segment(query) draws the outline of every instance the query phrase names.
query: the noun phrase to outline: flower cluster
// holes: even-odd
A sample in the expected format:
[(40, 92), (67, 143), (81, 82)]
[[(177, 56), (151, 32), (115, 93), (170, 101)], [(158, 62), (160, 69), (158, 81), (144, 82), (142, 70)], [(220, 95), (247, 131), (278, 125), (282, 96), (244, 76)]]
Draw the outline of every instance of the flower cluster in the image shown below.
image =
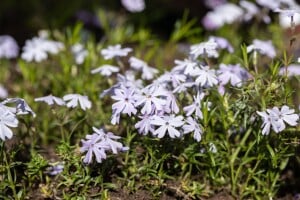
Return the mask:
[(263, 127), (262, 133), (263, 135), (267, 135), (269, 134), (271, 129), (277, 133), (278, 133), (282, 131), (286, 128), (286, 123), (291, 126), (295, 126), (299, 123), (296, 122), (299, 120), (299, 115), (294, 113), (295, 111), (294, 109), (290, 109), (288, 106), (284, 105), (280, 110), (278, 107), (274, 107), (271, 109), (267, 109), (267, 111), (257, 111), (257, 114), (261, 116), (263, 120), (262, 129)]
[[(7, 139), (11, 139), (13, 135), (13, 131), (9, 128), (13, 128), (17, 127), (19, 122), (17, 118), (17, 115), (26, 114), (31, 114), (35, 117), (35, 114), (25, 101), (24, 99), (18, 98), (8, 98), (0, 103), (0, 139), (4, 141)], [(14, 105), (12, 107), (11, 103), (12, 104)]]
[(93, 154), (95, 157), (97, 162), (101, 164), (102, 160), (106, 159), (107, 155), (106, 156), (107, 151), (111, 151), (114, 155), (121, 151), (125, 151), (128, 150), (128, 147), (123, 146), (123, 144), (115, 140), (121, 139), (120, 138), (120, 137), (115, 135), (111, 132), (107, 132), (107, 133), (102, 129), (98, 129), (95, 127), (93, 127), (93, 131), (95, 132), (90, 135), (86, 135), (86, 139), (85, 140), (81, 140), (82, 144), (81, 148), (80, 149), (81, 152), (87, 152), (83, 160), (83, 162), (88, 164), (92, 162), (93, 160)]

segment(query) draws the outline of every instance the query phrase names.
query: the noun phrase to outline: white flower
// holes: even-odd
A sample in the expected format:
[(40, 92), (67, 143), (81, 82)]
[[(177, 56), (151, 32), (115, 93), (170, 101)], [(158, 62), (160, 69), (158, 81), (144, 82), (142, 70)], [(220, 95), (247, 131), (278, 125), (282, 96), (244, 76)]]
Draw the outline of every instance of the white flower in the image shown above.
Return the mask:
[(210, 70), (208, 66), (201, 66), (201, 68), (197, 73), (196, 75), (198, 76), (195, 81), (198, 85), (203, 86), (201, 87), (206, 86), (211, 87), (218, 84), (217, 76), (216, 75), (215, 70), (211, 69)]
[(160, 138), (164, 137), (167, 132), (171, 138), (180, 137), (181, 135), (179, 131), (175, 128), (181, 127), (184, 123), (183, 118), (183, 116), (176, 116), (175, 118), (175, 115), (166, 116), (162, 116), (162, 117), (155, 115), (157, 116), (154, 116), (152, 121), (151, 122), (152, 125), (159, 126), (153, 133), (153, 135), (157, 135), (158, 138)]
[(85, 48), (84, 50), (84, 46), (82, 44), (78, 43), (74, 45), (71, 48), (71, 50), (75, 58), (76, 65), (77, 64), (79, 65), (83, 63), (85, 59), (88, 54), (88, 52)]
[(4, 36), (0, 36), (0, 58), (6, 58), (8, 59), (17, 57), (19, 52), (19, 48), (17, 42), (11, 36), (7, 35), (2, 35)]
[(122, 49), (120, 44), (118, 44), (114, 46), (109, 46), (105, 49), (102, 49), (101, 51), (101, 55), (103, 56), (105, 60), (114, 58), (115, 57), (120, 57), (127, 56), (130, 51), (131, 53), (132, 49), (130, 48), (124, 48)]
[[(24, 99), (20, 98), (8, 98), (3, 101), (0, 103), (8, 109), (13, 113), (17, 115), (29, 114), (29, 113), (33, 115), (34, 118), (36, 115), (26, 102)], [(7, 106), (7, 104), (15, 104), (15, 106), (13, 107)]]
[(37, 102), (41, 101), (47, 103), (49, 105), (53, 105), (55, 103), (58, 105), (65, 105), (65, 102), (63, 101), (64, 100), (58, 97), (56, 97), (50, 94), (50, 95), (42, 97), (37, 98), (33, 99)]
[(192, 45), (190, 48), (190, 55), (191, 55), (195, 58), (196, 58), (201, 55), (204, 56), (211, 57), (215, 57), (215, 58), (219, 56), (218, 51), (217, 53), (218, 44), (213, 40), (215, 39), (210, 39), (209, 41), (200, 43), (198, 44)]
[(11, 129), (8, 127), (17, 127), (18, 125), (18, 121), (15, 115), (6, 108), (5, 106), (1, 105), (0, 106), (0, 139), (4, 141), (5, 141), (6, 138), (11, 139), (13, 134)]
[(192, 117), (188, 117), (186, 120), (187, 124), (183, 125), (184, 134), (192, 132), (194, 133), (193, 136), (194, 139), (198, 142), (200, 142), (201, 138), (201, 133), (202, 135), (203, 131), (198, 122), (193, 119)]
[(121, 0), (122, 5), (129, 11), (132, 12), (140, 12), (144, 10), (145, 8), (145, 4), (144, 0)]
[(89, 97), (78, 94), (68, 94), (63, 97), (64, 102), (65, 101), (70, 101), (65, 105), (68, 107), (74, 108), (74, 107), (78, 106), (78, 102), (80, 106), (83, 110), (84, 110), (92, 108), (91, 107), (91, 103), (88, 98)]
[(91, 70), (91, 72), (92, 74), (99, 73), (104, 76), (107, 76), (108, 77), (112, 75), (112, 73), (119, 72), (119, 68), (118, 67), (106, 64), (107, 65), (103, 65), (95, 69)]
[(64, 47), (62, 43), (50, 40), (43, 38), (37, 37), (35, 37), (30, 40), (28, 40), (25, 42), (25, 46), (23, 48), (23, 52), (21, 55), (22, 59), (23, 59), (29, 62), (32, 61), (40, 62), (43, 60), (47, 59), (48, 56), (47, 53), (56, 54)]

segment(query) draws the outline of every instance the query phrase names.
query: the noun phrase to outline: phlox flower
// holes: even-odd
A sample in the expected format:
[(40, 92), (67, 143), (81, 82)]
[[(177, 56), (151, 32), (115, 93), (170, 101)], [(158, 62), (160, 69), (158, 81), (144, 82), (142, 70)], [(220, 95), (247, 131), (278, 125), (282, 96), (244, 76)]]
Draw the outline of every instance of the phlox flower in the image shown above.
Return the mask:
[(107, 146), (107, 145), (101, 142), (101, 140), (102, 136), (96, 133), (91, 134), (93, 135), (88, 135), (86, 136), (86, 140), (81, 140), (82, 145), (80, 149), (81, 152), (87, 152), (84, 158), (83, 162), (88, 164), (92, 162), (93, 156), (94, 155), (98, 163), (101, 163), (104, 158), (105, 160), (107, 156), (105, 150), (105, 149)]
[(71, 51), (75, 58), (75, 63), (79, 65), (83, 63), (85, 59), (88, 54), (88, 52), (84, 47), (82, 44), (78, 43), (77, 43), (73, 45), (72, 44)]
[(214, 10), (207, 13), (202, 20), (202, 23), (206, 29), (211, 30), (217, 29), (221, 27), (226, 24), (231, 24), (240, 19), (241, 19), (244, 13), (242, 9), (238, 6), (234, 4), (230, 3), (225, 3), (214, 8)]
[(165, 107), (171, 111), (169, 112), (167, 113), (171, 113), (170, 112), (177, 114), (179, 112), (179, 108), (176, 101), (176, 97), (171, 91), (167, 91), (166, 94), (167, 95), (166, 98), (166, 103)]
[(62, 163), (51, 163), (49, 167), (47, 167), (46, 172), (48, 174), (52, 176), (54, 176), (61, 173), (62, 172), (64, 168), (64, 164)]
[(229, 51), (231, 53), (235, 52), (234, 51), (234, 49), (227, 39), (226, 39), (222, 37), (211, 36), (210, 35), (209, 40), (212, 40), (216, 42), (217, 44), (217, 48), (220, 49), (225, 49)]
[(292, 64), (288, 66), (287, 65), (287, 69), (286, 67), (282, 67), (279, 71), (280, 76), (281, 75), (285, 75), (286, 73), (286, 68), (287, 70), (287, 76), (299, 76), (300, 74), (300, 64)]
[(158, 73), (159, 71), (156, 69), (152, 67), (148, 66), (148, 64), (142, 60), (139, 59), (135, 57), (130, 57), (129, 61), (130, 67), (138, 71), (141, 71), (142, 73), (142, 79), (146, 80), (150, 80), (154, 78), (154, 75)]
[(138, 121), (135, 125), (136, 130), (137, 129), (139, 133), (143, 135), (147, 135), (149, 132), (153, 133), (155, 129), (154, 130), (154, 125), (151, 124), (151, 122), (153, 119), (153, 115), (143, 115), (138, 117), (142, 120)]
[(92, 108), (91, 107), (91, 103), (87, 96), (85, 96), (78, 94), (68, 94), (63, 97), (64, 102), (65, 101), (68, 101), (66, 105), (66, 106), (70, 108), (74, 108), (74, 107), (78, 106), (78, 102), (82, 110), (84, 110)]
[(11, 139), (13, 134), (12, 130), (8, 127), (17, 127), (18, 125), (18, 121), (15, 114), (14, 114), (6, 107), (0, 104), (0, 139), (4, 141), (7, 139), (5, 138)]
[(280, 0), (272, 0), (274, 1), (266, 0), (256, 0), (256, 1), (259, 5), (267, 8), (272, 10), (278, 8), (280, 5)]
[(47, 53), (56, 54), (64, 47), (62, 43), (50, 40), (44, 38), (36, 37), (35, 37), (30, 40), (26, 40), (25, 45), (23, 48), (23, 51), (21, 55), (22, 59), (27, 60), (25, 61), (29, 62), (33, 61), (40, 62), (48, 58), (48, 57)]
[(262, 40), (254, 39), (252, 44), (247, 47), (247, 51), (248, 53), (253, 51), (257, 51), (262, 54), (265, 55), (266, 55), (271, 58), (274, 58), (276, 56), (276, 52), (274, 47), (272, 43), (272, 41), (264, 41)]
[(117, 154), (119, 150), (120, 151), (128, 150), (128, 147), (124, 147), (121, 142), (114, 141), (121, 138), (119, 136), (115, 136), (113, 133), (109, 132), (105, 133), (103, 129), (97, 129), (96, 127), (92, 127), (94, 132), (92, 135), (88, 135), (86, 136), (86, 140), (81, 140), (82, 144), (82, 146), (80, 149), (81, 152), (87, 152), (84, 158), (83, 162), (88, 164), (92, 162), (92, 158), (94, 154), (95, 157), (97, 162), (101, 163), (103, 159), (106, 159), (107, 155), (106, 156), (106, 151), (111, 151), (115, 154)]
[(178, 72), (182, 72), (186, 75), (188, 75), (193, 76), (199, 69), (198, 62), (192, 59), (184, 59), (183, 61), (181, 60), (176, 60), (174, 61), (176, 65), (173, 69), (172, 71)]
[[(0, 103), (8, 109), (13, 113), (17, 115), (30, 114), (32, 114), (34, 118), (36, 115), (24, 99), (20, 98), (8, 98), (3, 101)], [(8, 106), (6, 105), (8, 104), (15, 104), (15, 106), (14, 107)]]
[(200, 85), (201, 87), (208, 86), (206, 87), (211, 87), (218, 84), (218, 81), (215, 70), (214, 69), (210, 69), (209, 66), (201, 66), (199, 71), (197, 72), (196, 81), (195, 79), (196, 84)]
[(234, 65), (226, 65), (222, 63), (221, 65), (220, 63), (220, 68), (217, 73), (218, 73), (218, 78), (220, 82), (221, 85), (225, 85), (228, 83), (229, 83), (233, 86), (235, 86), (239, 87), (242, 85), (242, 81), (246, 80), (250, 77), (249, 73), (238, 64)]
[(249, 1), (243, 0), (239, 2), (240, 6), (245, 9), (245, 14), (243, 15), (243, 19), (247, 22), (251, 20), (253, 18), (258, 15), (263, 15), (261, 16), (260, 16), (265, 23), (269, 24), (271, 22), (271, 18), (266, 14), (260, 10), (257, 5)]
[(118, 88), (120, 89), (115, 89), (114, 93), (115, 93), (111, 98), (117, 101), (117, 102), (112, 105), (112, 109), (115, 111), (113, 112), (127, 114), (130, 116), (132, 115), (130, 114), (136, 114), (137, 112), (137, 110), (134, 105), (136, 101), (135, 92), (135, 90), (131, 88), (127, 88), (123, 86), (124, 87)]
[(218, 44), (212, 39), (211, 39), (206, 42), (198, 43), (200, 44), (195, 44), (190, 47), (190, 56), (191, 54), (194, 58), (198, 58), (201, 54), (201, 56), (213, 57), (217, 58), (219, 55), (217, 51)]
[(209, 8), (212, 9), (216, 7), (226, 3), (228, 1), (226, 0), (204, 0), (204, 4)]
[(44, 102), (48, 104), (48, 105), (52, 105), (55, 104), (62, 106), (60, 105), (65, 105), (65, 104), (64, 100), (58, 97), (54, 96), (51, 93), (50, 95), (42, 97), (36, 98), (35, 97), (34, 101), (39, 102)]
[(145, 8), (145, 4), (144, 0), (121, 0), (122, 5), (127, 9), (125, 10), (127, 10), (133, 13), (138, 12), (140, 12), (144, 10)]
[(154, 112), (154, 111), (163, 110), (164, 105), (166, 104), (166, 100), (161, 97), (167, 96), (166, 95), (165, 90), (161, 87), (150, 88), (150, 89), (146, 87), (142, 90), (142, 94), (137, 94), (135, 106), (142, 106), (141, 113), (144, 114), (150, 114)]
[(280, 110), (278, 107), (274, 107), (271, 109), (267, 109), (267, 111), (257, 111), (257, 114), (261, 116), (263, 120), (262, 128), (263, 126), (262, 134), (264, 135), (268, 135), (271, 129), (277, 133), (278, 133), (282, 131), (286, 128), (285, 122), (291, 126), (296, 126), (299, 119), (298, 115), (294, 113), (295, 111), (294, 109), (290, 109), (288, 106), (284, 105)]
[(191, 117), (189, 117), (185, 120), (186, 122), (186, 124), (182, 127), (184, 131), (184, 135), (185, 134), (193, 132), (193, 138), (198, 142), (200, 142), (202, 133), (203, 133), (203, 130), (197, 121)]
[(166, 72), (157, 79), (160, 83), (165, 83), (163, 82), (167, 83), (171, 82), (173, 88), (175, 88), (185, 82), (187, 77), (186, 76), (186, 75), (178, 73), (177, 71), (173, 71), (169, 72)]
[(182, 127), (183, 123), (184, 125), (183, 116), (179, 115), (179, 116), (172, 115), (160, 116), (155, 115), (157, 116), (154, 116), (152, 121), (151, 122), (152, 125), (159, 126), (153, 133), (153, 135), (159, 137), (157, 138), (161, 138), (164, 137), (167, 132), (168, 134), (171, 138), (180, 137), (181, 135), (180, 133), (176, 128)]
[(191, 116), (194, 112), (197, 119), (198, 118), (202, 119), (203, 117), (203, 115), (201, 109), (201, 102), (203, 99), (205, 95), (204, 93), (200, 93), (198, 92), (196, 96), (192, 97), (194, 98), (194, 102), (190, 105), (189, 106), (185, 106), (183, 109), (187, 116)]
[(91, 70), (91, 72), (92, 74), (99, 73), (104, 76), (108, 77), (112, 75), (112, 73), (114, 73), (119, 72), (119, 68), (118, 67), (106, 64), (107, 65), (103, 65), (95, 69)]
[(3, 35), (1, 36), (0, 37), (0, 58), (5, 58), (9, 59), (18, 57), (19, 49), (17, 42), (16, 43), (15, 39), (8, 35)]
[(130, 48), (124, 48), (122, 49), (120, 44), (116, 44), (118, 45), (111, 46), (111, 45), (106, 48), (107, 49), (102, 49), (101, 51), (101, 55), (103, 56), (105, 60), (111, 59), (115, 57), (123, 57), (129, 55), (127, 54), (133, 50)]

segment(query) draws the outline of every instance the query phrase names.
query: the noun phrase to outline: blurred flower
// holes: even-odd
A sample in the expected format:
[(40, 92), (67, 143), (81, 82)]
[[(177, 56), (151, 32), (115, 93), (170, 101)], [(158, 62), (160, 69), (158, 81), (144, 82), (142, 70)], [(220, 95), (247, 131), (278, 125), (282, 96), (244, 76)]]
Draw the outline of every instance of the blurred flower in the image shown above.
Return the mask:
[(140, 12), (144, 10), (145, 8), (145, 4), (144, 0), (121, 0), (122, 5), (129, 11), (134, 13), (135, 12)]
[(0, 98), (4, 99), (8, 97), (8, 90), (7, 92), (6, 88), (2, 87), (4, 86), (0, 84)]
[(0, 58), (5, 58), (9, 59), (18, 57), (19, 49), (17, 42), (16, 43), (15, 39), (8, 35), (3, 35), (1, 36), (0, 37)]
[(199, 70), (198, 62), (193, 59), (185, 59), (183, 60), (176, 60), (174, 61), (176, 65), (172, 70), (173, 71), (178, 71), (180, 74), (183, 70), (183, 72), (185, 75), (189, 75), (193, 76), (197, 70)]
[(194, 121), (196, 120), (191, 117), (188, 117), (186, 120), (186, 124), (182, 127), (184, 131), (184, 134), (192, 132), (194, 133), (193, 136), (194, 139), (198, 142), (200, 142), (202, 133), (203, 133), (203, 131), (198, 122)]
[(221, 85), (225, 85), (230, 82), (231, 85), (234, 86), (240, 87), (242, 84), (242, 82), (250, 78), (250, 74), (243, 68), (239, 65), (241, 64), (231, 65), (226, 65), (222, 63), (220, 64), (220, 68), (217, 73), (218, 73), (218, 78), (220, 82)]
[(82, 44), (78, 43), (76, 44), (75, 44), (71, 47), (71, 51), (73, 54), (75, 58), (75, 63), (79, 65), (83, 63), (85, 59), (88, 54), (88, 52), (84, 47)]
[(213, 153), (217, 153), (217, 149), (214, 143), (210, 142), (209, 145), (209, 152)]
[(226, 24), (231, 24), (236, 21), (241, 19), (244, 13), (242, 9), (238, 6), (234, 4), (230, 3), (226, 3), (218, 6), (214, 8), (214, 10), (207, 13), (202, 20), (202, 23), (206, 29), (211, 30), (217, 29), (221, 27)]
[(256, 0), (257, 3), (261, 6), (268, 8), (272, 10), (278, 8), (280, 5), (280, 0), (271, 0), (273, 1), (267, 0)]
[(99, 73), (103, 76), (104, 76), (108, 77), (112, 75), (112, 73), (114, 73), (119, 72), (119, 68), (118, 67), (106, 64), (104, 65), (103, 65), (95, 69), (91, 70), (91, 72), (92, 74)]
[(257, 40), (259, 39), (254, 39), (252, 44), (247, 47), (247, 51), (248, 53), (253, 51), (257, 51), (262, 54), (265, 55), (266, 55), (271, 58), (274, 58), (276, 56), (276, 52), (274, 47), (272, 43), (272, 41), (268, 40), (269, 41)]
[(6, 107), (0, 104), (0, 139), (4, 141), (7, 139), (5, 138), (11, 139), (13, 134), (12, 130), (8, 127), (17, 127), (18, 125), (18, 121), (15, 115)]
[(184, 123), (183, 118), (183, 116), (177, 116), (173, 115), (167, 116), (162, 116), (162, 117), (155, 115), (157, 116), (154, 116), (152, 121), (151, 122), (152, 125), (159, 126), (153, 133), (153, 135), (158, 136), (156, 137), (160, 138), (164, 137), (167, 132), (168, 134), (171, 138), (179, 137), (181, 136), (180, 132), (175, 128), (181, 127)]
[(68, 94), (63, 97), (64, 102), (65, 101), (70, 101), (68, 102), (67, 102), (66, 106), (69, 107), (73, 108), (79, 105), (78, 104), (79, 102), (80, 108), (84, 110), (92, 108), (91, 107), (91, 103), (88, 98), (89, 97), (78, 94)]
[(225, 49), (229, 51), (231, 53), (233, 53), (234, 50), (232, 46), (227, 39), (226, 39), (222, 37), (211, 36), (210, 35), (209, 40), (212, 40), (216, 42), (217, 44), (217, 48), (220, 49)]
[(148, 64), (142, 60), (139, 59), (135, 57), (130, 57), (129, 62), (131, 67), (136, 70), (142, 72), (142, 79), (146, 80), (150, 80), (154, 78), (154, 75), (158, 73), (158, 70), (152, 67), (148, 66)]
[(46, 169), (46, 173), (52, 176), (54, 176), (61, 173), (62, 172), (64, 168), (64, 164), (62, 163), (54, 163), (50, 164), (50, 166)]
[(120, 44), (118, 44), (113, 46), (109, 46), (105, 49), (102, 49), (101, 51), (101, 55), (103, 56), (105, 60), (111, 59), (115, 57), (120, 57), (127, 56), (130, 51), (131, 53), (132, 49), (130, 48), (124, 48), (122, 49)]
[(227, 3), (227, 0), (204, 0), (204, 3), (208, 8), (213, 9), (216, 7), (221, 5)]
[(286, 67), (282, 67), (279, 71), (280, 76), (281, 75), (285, 75), (286, 73), (286, 69), (287, 71), (287, 76), (299, 76), (300, 74), (300, 64), (292, 64)]
[(200, 44), (195, 44), (190, 47), (190, 56), (191, 54), (194, 58), (198, 58), (200, 55), (210, 57), (215, 57), (215, 58), (219, 56), (218, 52), (217, 51), (218, 44), (212, 39), (208, 40), (210, 41), (199, 43)]
[[(1, 102), (2, 106), (3, 105), (13, 113), (17, 115), (27, 114), (29, 113), (33, 115), (34, 118), (36, 115), (26, 102), (24, 99), (20, 98), (8, 98)], [(13, 107), (5, 106), (8, 104), (15, 104), (15, 106)]]
[(197, 76), (196, 81), (195, 79), (196, 84), (200, 85), (202, 87), (211, 87), (218, 84), (218, 82), (216, 74), (214, 69), (209, 69), (209, 66), (201, 66), (201, 69), (197, 72)]
[(63, 101), (64, 100), (58, 97), (56, 97), (50, 94), (50, 95), (42, 97), (36, 98), (35, 97), (34, 101), (39, 102), (41, 101), (47, 103), (49, 105), (53, 105), (55, 103), (58, 105), (65, 105), (65, 102)]
[(56, 54), (64, 47), (62, 43), (43, 38), (37, 37), (35, 37), (30, 40), (26, 40), (25, 45), (23, 48), (23, 51), (21, 55), (22, 59), (23, 59), (29, 62), (33, 61), (40, 62), (44, 60), (48, 57), (47, 53)]

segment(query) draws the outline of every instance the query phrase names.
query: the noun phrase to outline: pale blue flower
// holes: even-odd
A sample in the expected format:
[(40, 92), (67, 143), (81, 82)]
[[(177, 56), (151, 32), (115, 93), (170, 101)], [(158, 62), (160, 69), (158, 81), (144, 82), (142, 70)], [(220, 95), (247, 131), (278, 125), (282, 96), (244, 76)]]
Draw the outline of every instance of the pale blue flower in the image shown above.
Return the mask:
[(179, 115), (179, 116), (172, 115), (160, 116), (155, 115), (157, 116), (154, 116), (152, 121), (151, 122), (152, 125), (158, 126), (158, 127), (153, 133), (153, 135), (159, 137), (157, 138), (161, 138), (165, 136), (165, 134), (168, 134), (171, 138), (180, 137), (181, 137), (181, 134), (176, 128), (182, 127), (183, 123), (184, 125), (183, 116)]
[(38, 102), (42, 101), (40, 102), (44, 102), (48, 104), (49, 105), (51, 105), (56, 104), (62, 106), (60, 105), (65, 105), (65, 104), (64, 100), (58, 97), (56, 97), (51, 94), (50, 95), (42, 97), (36, 98), (35, 97), (34, 101)]
[(126, 9), (127, 10), (133, 13), (140, 12), (144, 10), (145, 8), (145, 4), (144, 0), (121, 0), (122, 5), (123, 5)]
[(260, 54), (265, 55), (271, 58), (274, 58), (276, 55), (275, 47), (273, 45), (271, 40), (266, 41), (255, 39), (254, 39), (252, 44), (247, 47), (247, 51), (248, 53), (254, 51), (258, 51)]
[(134, 105), (136, 101), (135, 92), (135, 90), (130, 88), (122, 87), (121, 85), (121, 88), (117, 89), (115, 89), (114, 94), (111, 98), (117, 101), (117, 102), (112, 105), (112, 109), (117, 113), (119, 113), (128, 114), (130, 117), (132, 113), (135, 114), (136, 114), (137, 110)]
[(1, 36), (0, 37), (0, 58), (8, 58), (6, 59), (16, 58), (18, 56), (19, 52), (19, 47), (15, 39), (8, 35), (3, 35)]
[(182, 127), (184, 131), (184, 134), (188, 133), (193, 132), (193, 138), (198, 142), (200, 142), (202, 133), (203, 133), (203, 129), (202, 129), (197, 121), (191, 117), (188, 117), (186, 120), (186, 124)]
[(209, 66), (201, 66), (201, 69), (197, 72), (196, 81), (195, 79), (196, 84), (200, 85), (202, 87), (211, 87), (218, 84), (218, 80), (214, 69), (210, 69)]
[(151, 133), (153, 133), (155, 129), (154, 130), (154, 125), (151, 124), (152, 119), (153, 121), (153, 116), (151, 115), (143, 115), (138, 117), (142, 120), (138, 121), (135, 125), (135, 128), (139, 130), (137, 131), (141, 134), (146, 135), (150, 132)]
[(191, 116), (194, 112), (197, 119), (198, 118), (202, 119), (203, 117), (203, 115), (201, 109), (201, 102), (205, 95), (204, 93), (197, 93), (196, 97), (195, 95), (194, 97), (194, 101), (191, 105), (187, 106), (186, 105), (183, 109), (187, 116)]
[(78, 107), (76, 106), (80, 105), (81, 109), (86, 110), (86, 109), (90, 109), (91, 107), (91, 101), (87, 98), (89, 97), (78, 94), (68, 94), (63, 97), (64, 102), (65, 101), (67, 101), (66, 106), (71, 108)]
[(114, 73), (119, 72), (119, 68), (118, 67), (106, 64), (104, 65), (103, 65), (99, 67), (92, 70), (91, 71), (92, 74), (99, 73), (103, 76), (109, 77), (110, 76)]
[(17, 127), (18, 125), (18, 121), (15, 114), (13, 113), (6, 107), (0, 104), (0, 139), (4, 141), (5, 141), (7, 137), (7, 139), (11, 139), (13, 134), (12, 130), (8, 127)]
[(121, 48), (121, 46), (122, 45), (118, 44), (113, 46), (111, 45), (106, 48), (107, 49), (102, 49), (101, 51), (101, 55), (103, 56), (105, 60), (111, 59), (117, 57), (123, 57), (129, 55), (127, 54), (133, 50), (130, 48)]

